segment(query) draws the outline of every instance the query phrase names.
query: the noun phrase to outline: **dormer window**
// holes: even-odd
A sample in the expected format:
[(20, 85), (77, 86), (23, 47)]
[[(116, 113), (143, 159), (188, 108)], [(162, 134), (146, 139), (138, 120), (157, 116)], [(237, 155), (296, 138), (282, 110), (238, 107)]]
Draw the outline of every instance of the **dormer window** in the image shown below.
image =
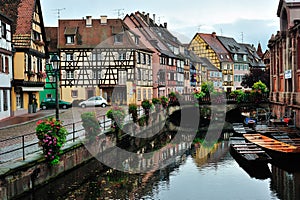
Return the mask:
[(114, 43), (122, 43), (123, 41), (123, 34), (118, 34), (114, 35)]
[(73, 35), (69, 35), (67, 36), (66, 37), (66, 44), (74, 44), (75, 40), (75, 36)]
[(237, 60), (238, 58), (237, 54), (234, 54), (234, 60)]
[(77, 27), (66, 27), (64, 33), (66, 40), (66, 44), (75, 44), (75, 36), (77, 33)]
[(137, 37), (135, 37), (135, 44), (138, 45), (139, 45), (139, 38)]
[(40, 41), (40, 33), (39, 33), (35, 31), (33, 31), (33, 36), (34, 40), (39, 41)]

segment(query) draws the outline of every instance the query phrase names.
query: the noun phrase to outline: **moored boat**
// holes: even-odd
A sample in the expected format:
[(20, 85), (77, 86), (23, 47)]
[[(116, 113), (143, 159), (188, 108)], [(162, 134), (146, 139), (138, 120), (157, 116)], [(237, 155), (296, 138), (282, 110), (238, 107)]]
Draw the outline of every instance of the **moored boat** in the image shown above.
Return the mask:
[[(277, 159), (281, 161), (291, 162), (300, 161), (300, 147), (299, 145), (295, 145), (291, 143), (289, 138), (289, 142), (285, 141), (285, 142), (274, 139), (258, 133), (256, 134), (245, 134), (243, 135), (246, 140), (247, 141), (255, 144), (265, 150), (272, 158), (273, 159)], [(295, 140), (296, 141), (299, 139)]]

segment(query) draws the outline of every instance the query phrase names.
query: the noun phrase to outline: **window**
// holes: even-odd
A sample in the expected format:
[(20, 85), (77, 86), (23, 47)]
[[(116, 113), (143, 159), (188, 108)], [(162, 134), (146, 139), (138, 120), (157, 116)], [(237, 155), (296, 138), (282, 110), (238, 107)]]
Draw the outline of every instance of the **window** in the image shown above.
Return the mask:
[(66, 79), (74, 79), (74, 71), (67, 71), (66, 74)]
[(234, 60), (237, 60), (238, 57), (237, 54), (234, 54)]
[(125, 85), (127, 80), (127, 75), (126, 71), (119, 71), (119, 77), (118, 78), (119, 82), (118, 80), (119, 85)]
[(3, 59), (1, 54), (0, 57), (0, 72), (3, 72), (4, 71), (3, 66)]
[(8, 90), (3, 90), (3, 110), (6, 111), (8, 110)]
[(147, 92), (146, 89), (143, 89), (143, 100), (147, 99), (147, 94), (146, 96)]
[(120, 52), (119, 55), (119, 60), (126, 60), (126, 52)]
[(72, 90), (71, 93), (71, 97), (73, 98), (77, 98), (78, 96), (78, 90)]
[(1, 25), (1, 34), (2, 38), (5, 38), (6, 40), (6, 33), (7, 35), (6, 30), (6, 24), (2, 22)]
[(75, 40), (75, 36), (73, 35), (70, 35), (66, 36), (66, 43), (69, 44), (74, 44)]
[(123, 34), (118, 34), (114, 35), (114, 43), (122, 43), (123, 41)]
[(67, 53), (66, 56), (66, 60), (69, 61), (73, 61), (74, 59), (74, 58), (73, 54), (69, 53)]
[(137, 100), (139, 100), (140, 102), (141, 98), (141, 89), (139, 89), (141, 88), (137, 89)]
[(152, 96), (151, 89), (148, 89), (148, 99), (152, 99)]
[(139, 37), (135, 37), (135, 44), (138, 45), (139, 45)]
[(148, 55), (147, 63), (150, 67), (151, 63), (151, 57), (152, 56)]
[(34, 40), (40, 41), (40, 33), (39, 33), (35, 31), (33, 31), (33, 36)]
[(137, 62), (138, 64), (141, 63), (141, 56), (139, 51), (137, 54)]

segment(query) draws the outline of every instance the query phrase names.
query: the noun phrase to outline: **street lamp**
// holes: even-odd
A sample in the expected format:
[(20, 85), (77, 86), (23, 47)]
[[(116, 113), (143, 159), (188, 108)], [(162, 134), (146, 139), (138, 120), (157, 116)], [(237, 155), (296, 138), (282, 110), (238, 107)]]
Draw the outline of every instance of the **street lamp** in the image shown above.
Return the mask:
[(60, 61), (58, 56), (56, 55), (52, 55), (50, 61), (51, 65), (52, 63), (52, 68), (54, 73), (55, 81), (55, 88), (56, 94), (55, 92), (56, 113), (55, 111), (56, 120), (59, 120), (59, 105), (58, 88), (58, 82), (60, 71)]

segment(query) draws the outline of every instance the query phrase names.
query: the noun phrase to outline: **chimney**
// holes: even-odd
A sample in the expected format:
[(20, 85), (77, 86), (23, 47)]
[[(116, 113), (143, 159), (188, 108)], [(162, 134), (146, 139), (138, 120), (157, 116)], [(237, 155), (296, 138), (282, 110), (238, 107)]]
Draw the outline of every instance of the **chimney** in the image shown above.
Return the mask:
[(215, 38), (216, 38), (216, 32), (212, 32), (212, 37)]
[(100, 17), (100, 24), (102, 25), (106, 25), (107, 23), (107, 16), (105, 15), (101, 16)]
[(88, 26), (92, 26), (92, 16), (86, 16), (86, 24), (87, 28)]
[(167, 28), (167, 22), (164, 22), (164, 28)]
[(153, 15), (153, 22), (155, 25), (155, 19), (156, 15), (154, 13)]
[(147, 20), (147, 24), (150, 24), (149, 13), (147, 13), (146, 16)]

